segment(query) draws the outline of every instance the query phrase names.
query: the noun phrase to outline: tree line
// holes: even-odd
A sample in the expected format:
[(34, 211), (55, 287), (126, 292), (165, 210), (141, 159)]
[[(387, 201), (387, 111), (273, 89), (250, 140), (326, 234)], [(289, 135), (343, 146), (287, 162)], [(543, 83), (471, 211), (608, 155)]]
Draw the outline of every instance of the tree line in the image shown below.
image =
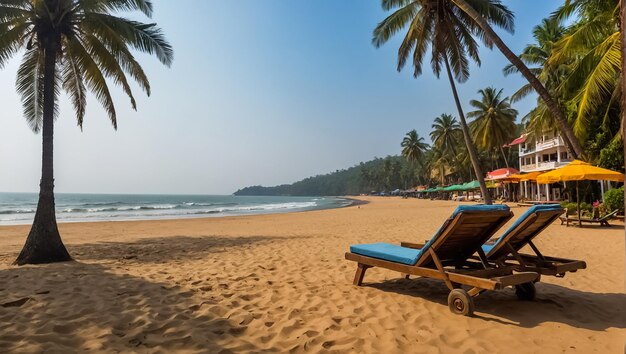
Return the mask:
[(416, 172), (418, 167), (413, 163), (400, 156), (388, 156), (384, 158), (375, 158), (370, 161), (362, 162), (355, 166), (326, 174), (310, 177), (294, 183), (270, 187), (252, 186), (240, 189), (233, 194), (238, 195), (249, 195), (266, 196), (270, 195), (293, 196), (328, 196), (357, 195), (365, 193), (391, 191), (397, 189), (409, 189), (419, 182), (419, 176)]

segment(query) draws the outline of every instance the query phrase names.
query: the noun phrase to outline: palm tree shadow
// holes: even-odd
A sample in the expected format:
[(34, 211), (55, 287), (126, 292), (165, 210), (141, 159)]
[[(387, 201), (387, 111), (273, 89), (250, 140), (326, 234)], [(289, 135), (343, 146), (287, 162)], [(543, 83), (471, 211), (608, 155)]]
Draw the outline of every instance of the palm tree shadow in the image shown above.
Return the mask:
[(246, 332), (249, 322), (224, 317), (229, 310), (220, 297), (204, 291), (201, 283), (184, 286), (171, 282), (154, 280), (122, 273), (125, 266), (133, 262), (166, 262), (178, 259), (194, 259), (208, 256), (213, 253), (227, 251), (233, 247), (245, 247), (272, 239), (268, 237), (229, 238), (223, 237), (181, 237), (148, 239), (126, 243), (109, 242), (72, 246), (78, 261), (38, 266), (16, 267), (0, 270), (0, 352), (41, 352), (47, 350), (132, 351), (175, 350), (189, 350), (213, 352), (245, 351), (252, 352), (263, 350), (248, 342), (233, 340)]
[[(545, 322), (559, 322), (573, 327), (582, 328), (598, 331), (604, 331), (610, 328), (626, 329), (626, 294), (618, 293), (595, 293), (582, 291), (546, 283), (536, 283), (537, 296), (534, 301), (519, 301), (511, 288), (500, 291), (488, 291), (475, 298), (476, 311), (475, 317), (504, 324), (530, 328), (535, 327)], [(414, 279), (394, 279), (365, 285), (373, 288), (421, 298), (447, 306), (447, 296), (449, 291), (443, 282), (431, 279), (421, 278)]]
[(163, 263), (173, 261), (185, 261), (202, 259), (213, 253), (227, 252), (236, 247), (243, 248), (280, 239), (299, 238), (297, 237), (280, 237), (258, 236), (233, 237), (214, 235), (207, 235), (205, 236), (177, 236), (155, 237), (141, 239), (131, 242), (111, 242), (113, 241), (73, 245), (69, 247), (73, 257), (78, 260), (119, 261), (126, 261), (150, 263)]

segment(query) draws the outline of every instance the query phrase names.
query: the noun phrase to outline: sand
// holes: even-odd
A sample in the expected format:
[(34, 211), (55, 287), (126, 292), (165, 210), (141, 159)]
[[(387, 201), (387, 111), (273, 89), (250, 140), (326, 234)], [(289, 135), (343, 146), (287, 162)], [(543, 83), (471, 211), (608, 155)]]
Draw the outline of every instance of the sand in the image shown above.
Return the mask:
[[(588, 268), (561, 278), (544, 277), (538, 285), (536, 302), (518, 301), (512, 289), (482, 294), (476, 299), (476, 315), (470, 318), (452, 314), (446, 305), (448, 290), (442, 282), (426, 279), (400, 279), (398, 273), (376, 268), (368, 270), (363, 288), (351, 285), (356, 265), (343, 259), (350, 243), (420, 241), (430, 238), (457, 204), (452, 202), (389, 198), (366, 198), (370, 204), (340, 209), (283, 214), (183, 220), (60, 224), (63, 239), (77, 261), (62, 264), (17, 267), (10, 265), (19, 251), (28, 231), (28, 226), (0, 227), (0, 352), (31, 352), (66, 353), (79, 351), (159, 353), (180, 352), (282, 352), (453, 353), (511, 352), (532, 353), (622, 353), (626, 336), (626, 296), (624, 292), (624, 228), (580, 228), (551, 225), (536, 242), (544, 254), (587, 260)], [(512, 208), (517, 216), (526, 209)]]

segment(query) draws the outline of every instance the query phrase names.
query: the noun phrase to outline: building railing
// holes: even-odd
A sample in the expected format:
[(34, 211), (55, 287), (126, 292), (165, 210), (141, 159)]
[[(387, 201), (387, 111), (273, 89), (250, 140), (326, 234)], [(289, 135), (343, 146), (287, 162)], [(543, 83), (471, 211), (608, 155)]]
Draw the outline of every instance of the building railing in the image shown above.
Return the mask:
[(542, 150), (558, 146), (564, 146), (564, 143), (561, 137), (554, 137), (556, 138), (549, 139), (545, 141), (540, 143), (536, 143), (536, 150)]
[(521, 172), (531, 172), (535, 171), (555, 169), (566, 165), (572, 161), (563, 159), (565, 160), (557, 161), (545, 161), (537, 163), (523, 164), (519, 167)]

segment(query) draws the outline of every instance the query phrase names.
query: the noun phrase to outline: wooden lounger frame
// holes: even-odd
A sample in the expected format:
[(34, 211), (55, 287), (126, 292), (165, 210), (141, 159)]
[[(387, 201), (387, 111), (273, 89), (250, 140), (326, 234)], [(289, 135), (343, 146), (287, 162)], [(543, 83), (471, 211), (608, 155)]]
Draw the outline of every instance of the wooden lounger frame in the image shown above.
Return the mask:
[(609, 220), (611, 220), (615, 217), (619, 210), (615, 210), (601, 218), (596, 219), (584, 217), (578, 218), (577, 216), (571, 217), (567, 214), (567, 209), (564, 210), (566, 211), (565, 215), (560, 216), (561, 225), (566, 224), (567, 227), (571, 223), (577, 222), (581, 227), (583, 223), (587, 223), (592, 224), (597, 223), (603, 226), (610, 227)]
[(434, 251), (430, 251), (432, 257), (436, 266), (435, 268), (413, 266), (360, 255), (348, 251), (345, 255), (345, 259), (358, 262), (353, 284), (361, 287), (366, 270), (373, 267), (380, 267), (399, 272), (405, 275), (412, 275), (435, 279), (443, 280), (448, 288), (451, 290), (458, 288), (462, 285), (473, 287), (468, 293), (473, 297), (486, 290), (500, 290), (506, 287), (539, 280), (539, 275), (535, 272), (513, 273), (514, 267), (510, 266), (498, 268), (476, 268), (482, 263), (474, 262), (468, 262), (467, 267), (459, 269), (452, 269), (444, 267)]
[[(563, 277), (568, 272), (575, 272), (580, 269), (586, 269), (586, 264), (584, 261), (553, 257), (548, 257), (543, 255), (532, 241), (535, 236), (539, 234), (562, 214), (562, 210), (547, 211), (545, 210), (540, 210), (535, 213), (531, 214), (514, 229), (510, 231), (510, 235), (515, 235), (521, 232), (527, 232), (532, 235), (529, 240), (523, 242), (531, 247), (535, 255), (523, 254), (519, 253), (514, 246), (510, 242), (512, 237), (508, 240), (502, 241), (505, 243), (501, 246), (504, 251), (500, 252), (498, 256), (489, 256), (489, 260), (494, 261), (499, 267), (513, 266), (518, 271), (532, 271), (544, 275)], [(534, 228), (535, 223), (540, 217), (544, 220), (539, 220), (540, 224)]]
[[(353, 284), (358, 286), (362, 285), (366, 270), (373, 267), (379, 267), (402, 273), (406, 277), (413, 275), (428, 278), (442, 280), (451, 291), (459, 289), (464, 285), (470, 287), (467, 295), (474, 297), (487, 290), (500, 290), (507, 287), (539, 281), (540, 275), (535, 272), (522, 272), (514, 273), (516, 266), (498, 266), (488, 261), (485, 254), (480, 246), (488, 239), (512, 217), (512, 212), (503, 210), (484, 212), (463, 211), (445, 222), (435, 240), (430, 246), (425, 254), (421, 255), (415, 265), (408, 265), (348, 252), (344, 255), (346, 259), (357, 263), (357, 269), (354, 277)], [(402, 247), (422, 249), (425, 245), (407, 242), (401, 242)], [(445, 234), (455, 232), (458, 238), (467, 237), (465, 244), (458, 240), (450, 240)], [(475, 260), (471, 257), (475, 252), (479, 252), (479, 259)], [(500, 218), (494, 223), (494, 216)], [(472, 223), (466, 221), (470, 216)]]

